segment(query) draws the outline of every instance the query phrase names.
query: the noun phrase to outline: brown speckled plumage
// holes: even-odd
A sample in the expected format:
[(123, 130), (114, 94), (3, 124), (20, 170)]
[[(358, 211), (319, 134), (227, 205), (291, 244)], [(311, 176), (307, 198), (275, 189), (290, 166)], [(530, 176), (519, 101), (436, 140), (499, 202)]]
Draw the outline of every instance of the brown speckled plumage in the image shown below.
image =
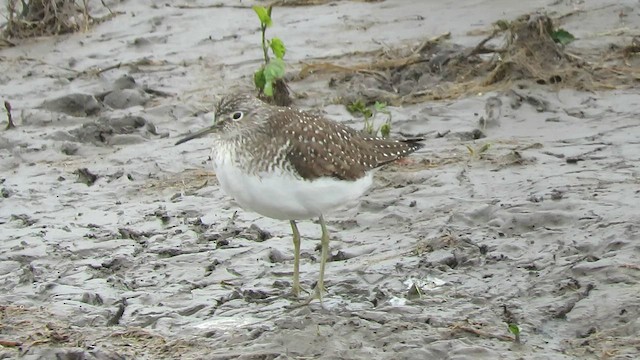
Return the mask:
[[(274, 167), (280, 167), (310, 181), (322, 177), (331, 177), (342, 180), (355, 180), (364, 176), (367, 171), (408, 155), (423, 146), (414, 140), (394, 140), (372, 137), (346, 126), (310, 112), (287, 107), (278, 107), (267, 104), (249, 95), (235, 94), (222, 98), (216, 110), (217, 146), (243, 154), (235, 157), (240, 166), (251, 169), (255, 173), (272, 171)], [(233, 115), (242, 117), (235, 121)]]

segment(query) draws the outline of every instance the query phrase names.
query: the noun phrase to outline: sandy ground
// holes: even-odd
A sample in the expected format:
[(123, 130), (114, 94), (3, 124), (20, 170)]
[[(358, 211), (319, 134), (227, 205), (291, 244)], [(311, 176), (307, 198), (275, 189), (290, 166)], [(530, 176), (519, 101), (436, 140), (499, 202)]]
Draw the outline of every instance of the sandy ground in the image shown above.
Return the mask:
[[(84, 33), (28, 41), (16, 47), (0, 50), (0, 97), (11, 102), (18, 128), (0, 131), (0, 342), (0, 358), (49, 359), (314, 359), (636, 359), (640, 351), (640, 96), (637, 90), (593, 92), (537, 87), (476, 95), (454, 100), (391, 108), (394, 133), (426, 135), (425, 147), (406, 164), (393, 165), (378, 172), (374, 188), (355, 206), (327, 215), (332, 240), (325, 302), (302, 306), (283, 296), (290, 287), (292, 250), (289, 225), (242, 210), (220, 191), (211, 169), (206, 138), (175, 147), (176, 137), (210, 123), (214, 97), (249, 82), (261, 59), (256, 19), (247, 2), (223, 1), (224, 7), (210, 8), (205, 1), (122, 1), (109, 4), (123, 14)], [(354, 53), (415, 44), (450, 30), (453, 42), (468, 47), (482, 39), (473, 32), (489, 28), (492, 22), (543, 9), (556, 16), (574, 11), (563, 26), (580, 39), (570, 46), (599, 49), (639, 34), (639, 1), (542, 1), (472, 0), (454, 2), (389, 0), (380, 2), (337, 1), (316, 6), (276, 8), (270, 35), (282, 37), (289, 49), (287, 58), (292, 74), (305, 63), (328, 59), (348, 65)], [(333, 104), (328, 75), (291, 83), (299, 106), (316, 108), (336, 120), (362, 126), (341, 106)], [(310, 221), (299, 224), (303, 237), (302, 286), (310, 289), (317, 278), (320, 226)], [(497, 101), (501, 116), (483, 129), (487, 137), (473, 141), (463, 135), (475, 130), (488, 102)], [(520, 343), (508, 330), (507, 322), (519, 325)], [(488, 143), (492, 146), (481, 154), (469, 152)], [(539, 99), (533, 106), (521, 99)]]

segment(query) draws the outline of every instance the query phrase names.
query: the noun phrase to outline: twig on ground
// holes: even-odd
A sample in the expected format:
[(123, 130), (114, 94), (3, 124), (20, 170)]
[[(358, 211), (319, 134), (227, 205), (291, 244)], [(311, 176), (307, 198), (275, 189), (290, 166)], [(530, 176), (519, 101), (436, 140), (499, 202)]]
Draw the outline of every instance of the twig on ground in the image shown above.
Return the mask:
[(5, 347), (19, 347), (23, 344), (17, 341), (8, 340), (4, 340), (0, 339), (0, 346)]
[(11, 112), (11, 105), (8, 101), (4, 101), (4, 106), (7, 112), (8, 123), (6, 129), (8, 130), (16, 127), (14, 123), (13, 124), (13, 120)]
[(457, 330), (466, 332), (485, 338), (492, 338), (504, 341), (514, 342), (514, 338), (505, 335), (495, 334), (484, 331), (467, 326), (461, 325), (454, 325), (451, 330), (457, 331)]

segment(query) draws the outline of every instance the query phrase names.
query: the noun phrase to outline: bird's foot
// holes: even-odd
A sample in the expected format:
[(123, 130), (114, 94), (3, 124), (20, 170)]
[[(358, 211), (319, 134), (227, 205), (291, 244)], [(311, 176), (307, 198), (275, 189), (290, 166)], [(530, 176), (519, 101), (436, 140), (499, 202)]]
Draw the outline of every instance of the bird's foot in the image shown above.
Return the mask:
[(302, 303), (303, 305), (307, 305), (312, 302), (312, 301), (317, 299), (322, 305), (322, 300), (323, 294), (325, 291), (324, 286), (318, 286), (318, 284), (315, 285), (313, 293), (309, 293), (309, 295), (306, 300), (305, 299)]
[(301, 293), (310, 294), (310, 291), (307, 290), (300, 286), (296, 286), (294, 285), (289, 292), (286, 293), (282, 296), (288, 299), (294, 300), (298, 300), (300, 299), (300, 295)]
[(316, 286), (314, 289), (313, 294), (310, 294), (308, 298), (304, 301), (305, 305), (307, 305), (312, 301), (316, 299), (320, 301), (321, 305), (322, 303), (322, 296), (325, 291), (316, 285)]
[[(320, 291), (318, 287), (319, 286), (316, 286), (313, 291), (312, 293), (308, 291), (305, 290), (305, 292), (310, 295), (305, 299), (295, 304), (290, 305), (288, 308), (290, 309), (294, 309), (302, 307), (308, 305), (314, 300), (319, 300), (321, 305), (322, 305), (322, 293), (325, 291)], [(295, 299), (300, 300), (298, 296), (294, 296), (292, 295)]]

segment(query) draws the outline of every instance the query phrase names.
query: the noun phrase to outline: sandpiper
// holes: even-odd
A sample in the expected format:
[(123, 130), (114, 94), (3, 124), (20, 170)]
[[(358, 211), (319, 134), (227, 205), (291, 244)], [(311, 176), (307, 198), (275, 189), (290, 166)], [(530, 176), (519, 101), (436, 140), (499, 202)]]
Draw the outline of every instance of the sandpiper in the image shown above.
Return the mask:
[(296, 224), (297, 220), (318, 218), (321, 226), (321, 254), (319, 280), (311, 297), (321, 299), (324, 292), (324, 274), (329, 245), (329, 235), (323, 215), (360, 197), (372, 185), (374, 169), (408, 155), (422, 147), (418, 139), (406, 140), (392, 140), (371, 136), (313, 113), (289, 107), (280, 107), (267, 104), (249, 94), (235, 93), (222, 98), (216, 109), (213, 125), (189, 135), (178, 141), (176, 145), (209, 134), (213, 134), (214, 169), (221, 187), (226, 194), (232, 196), (241, 207), (271, 218), (289, 221), (292, 229), (294, 249), (294, 267), (292, 292), (297, 297), (300, 292), (299, 270), (300, 254), (300, 235)]

